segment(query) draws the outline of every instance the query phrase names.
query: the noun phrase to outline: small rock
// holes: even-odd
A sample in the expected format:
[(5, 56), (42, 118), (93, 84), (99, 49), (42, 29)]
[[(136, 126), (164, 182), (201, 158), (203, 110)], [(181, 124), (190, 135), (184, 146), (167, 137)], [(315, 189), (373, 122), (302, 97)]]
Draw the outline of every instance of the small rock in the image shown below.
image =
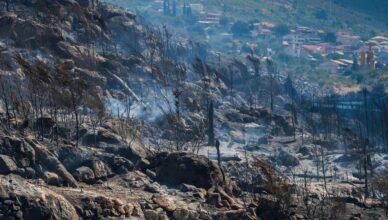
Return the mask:
[(174, 219), (179, 220), (195, 220), (199, 219), (199, 215), (198, 214), (191, 211), (187, 209), (181, 208), (174, 210), (173, 215)]
[(299, 158), (297, 158), (286, 151), (282, 149), (281, 149), (278, 154), (276, 158), (279, 163), (284, 166), (289, 167), (293, 167), (299, 165), (300, 163), (298, 159)]
[(159, 216), (159, 220), (169, 220), (169, 218), (166, 213), (164, 213)]
[(19, 219), (23, 219), (23, 212), (19, 210), (18, 212), (17, 210), (16, 217)]
[(179, 185), (183, 183), (193, 185), (197, 187), (208, 189), (216, 185), (221, 186), (224, 184), (223, 176), (221, 171), (218, 165), (204, 156), (199, 156), (194, 154), (183, 152), (178, 153), (172, 153), (167, 155), (161, 154), (156, 156), (157, 160), (156, 162), (160, 164), (157, 171), (157, 179), (162, 182), (172, 185)]
[(146, 174), (149, 178), (153, 179), (156, 179), (156, 173), (155, 172), (148, 169), (146, 170)]
[(83, 182), (90, 183), (95, 181), (95, 176), (93, 170), (88, 167), (84, 166), (82, 166), (78, 168), (73, 172), (73, 176), (79, 181)]
[(124, 208), (124, 204), (119, 200), (118, 199), (114, 199), (113, 201), (114, 205), (114, 209), (121, 215), (124, 215), (126, 212)]
[(307, 146), (302, 146), (298, 151), (298, 153), (300, 153), (304, 156), (312, 155), (312, 153), (310, 149), (311, 148), (305, 147)]
[(23, 168), (18, 168), (13, 172), (16, 174), (21, 175), (19, 176), (24, 176), (25, 174), (25, 169)]
[(142, 172), (138, 170), (137, 171), (136, 169), (135, 174), (141, 177), (146, 177), (147, 175)]
[(173, 204), (168, 198), (158, 195), (154, 195), (156, 196), (153, 196), (152, 200), (161, 207), (167, 211), (168, 211), (172, 212), (173, 211), (177, 208), (175, 204)]
[(63, 62), (63, 68), (67, 70), (71, 70), (74, 69), (74, 65), (75, 65), (73, 60), (69, 59), (65, 60)]
[(159, 215), (155, 210), (151, 210), (149, 209), (144, 211), (144, 215), (147, 220), (155, 220), (159, 219)]
[(6, 175), (16, 170), (17, 168), (17, 166), (12, 158), (6, 155), (0, 155), (0, 174), (2, 174)]
[(197, 188), (198, 192), (199, 193), (203, 195), (204, 196), (208, 195), (207, 194), (207, 190), (206, 190), (202, 188)]
[(144, 190), (151, 193), (160, 193), (161, 191), (160, 187), (154, 183), (153, 184), (149, 184), (145, 185)]
[(3, 203), (8, 206), (11, 206), (13, 203), (13, 201), (11, 200), (5, 200)]
[(246, 210), (242, 209), (243, 210), (235, 210), (223, 211), (217, 212), (213, 214), (213, 219), (247, 219), (247, 215)]
[(132, 215), (133, 216), (141, 218), (144, 218), (144, 214), (139, 204), (137, 203), (135, 203), (134, 206), (133, 210)]
[(197, 187), (193, 186), (194, 185), (185, 184), (181, 184), (180, 188), (182, 192), (195, 192), (197, 191)]
[(204, 210), (200, 210), (199, 217), (200, 219), (205, 220), (211, 220), (212, 219), (210, 214), (206, 211)]
[(86, 161), (84, 164), (84, 166), (86, 166), (93, 170), (95, 178), (98, 179), (105, 178), (111, 175), (112, 174), (111, 170), (105, 163), (98, 159), (91, 159), (93, 160)]
[(147, 169), (148, 167), (149, 169), (150, 163), (151, 165), (150, 161), (146, 160), (148, 159), (142, 158), (136, 162), (135, 169), (141, 170), (143, 171)]
[(133, 163), (129, 160), (123, 157), (117, 156), (116, 155), (113, 159), (113, 166), (115, 170), (121, 174), (122, 174), (126, 173), (134, 168), (134, 167)]
[(59, 176), (55, 173), (50, 172), (46, 171), (47, 172), (44, 172), (43, 178), (45, 182), (49, 185), (60, 186), (61, 184), (61, 182)]
[(163, 213), (165, 211), (160, 207), (156, 208), (155, 210), (159, 215)]
[(186, 209), (178, 209), (174, 211), (173, 214), (174, 219), (179, 220), (184, 220), (188, 219), (189, 214), (190, 214), (188, 210)]
[(206, 202), (211, 205), (218, 206), (220, 206), (221, 202), (221, 197), (219, 193), (209, 193), (207, 197)]
[(361, 213), (355, 213), (357, 214), (352, 214), (352, 216), (348, 219), (351, 220), (361, 220), (362, 218), (362, 217)]
[(264, 136), (259, 138), (257, 143), (260, 144), (268, 144), (269, 143), (268, 140), (268, 136)]
[(306, 219), (303, 215), (299, 214), (294, 214), (293, 217), (295, 217), (296, 220), (302, 220)]
[(27, 158), (23, 158), (18, 161), (18, 162), (21, 167), (28, 167), (32, 164), (30, 164), (30, 160)]
[(125, 205), (124, 207), (125, 213), (128, 215), (126, 216), (131, 216), (134, 209), (134, 206), (130, 203), (129, 203)]

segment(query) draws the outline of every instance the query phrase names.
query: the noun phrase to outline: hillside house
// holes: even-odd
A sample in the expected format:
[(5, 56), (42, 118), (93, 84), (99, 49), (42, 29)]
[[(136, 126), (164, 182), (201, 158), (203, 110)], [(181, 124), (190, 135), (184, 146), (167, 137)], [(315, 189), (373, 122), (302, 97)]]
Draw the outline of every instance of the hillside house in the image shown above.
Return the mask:
[(266, 21), (261, 21), (263, 22), (258, 23), (260, 28), (268, 29), (272, 29), (276, 27), (276, 25), (270, 22)]
[[(350, 55), (354, 53), (354, 47), (351, 45), (339, 45), (334, 47), (334, 53), (344, 54), (345, 55)], [(329, 52), (328, 54), (330, 54)]]
[(258, 37), (262, 39), (267, 40), (271, 39), (273, 36), (273, 32), (271, 30), (267, 29), (261, 29), (258, 33)]
[(321, 40), (318, 34), (318, 32), (312, 29), (304, 27), (300, 27), (295, 30), (292, 30), (290, 34), (286, 35), (282, 38), (283, 41), (287, 41), (288, 43), (297, 45), (308, 44), (317, 44), (321, 42)]
[(205, 7), (201, 4), (197, 3), (195, 4), (190, 4), (190, 7), (193, 14), (198, 15), (202, 15), (200, 14), (204, 13), (204, 9)]
[(254, 26), (252, 33), (252, 37), (257, 37), (264, 40), (268, 40), (274, 37), (273, 30), (276, 26), (275, 24), (265, 21), (261, 21), (263, 22), (255, 23)]
[(303, 26), (297, 26), (295, 30), (297, 33), (302, 34), (317, 34), (318, 32), (318, 31), (312, 28)]
[(337, 32), (336, 35), (338, 44), (339, 43), (345, 45), (357, 46), (361, 45), (361, 38), (360, 36), (350, 35), (344, 32)]
[(374, 45), (374, 50), (375, 48), (376, 52), (388, 52), (388, 38), (381, 36), (377, 36), (372, 38), (366, 43), (369, 45)]
[(381, 36), (378, 36), (374, 37), (369, 40), (370, 42), (374, 42), (378, 44), (385, 42), (388, 42), (388, 38)]
[(221, 13), (209, 12), (205, 12), (199, 15), (198, 23), (203, 24), (209, 25), (214, 24), (219, 24), (220, 19), (221, 15)]
[(282, 41), (286, 41), (287, 42), (291, 45), (300, 45), (304, 44), (304, 40), (299, 37), (299, 34), (298, 36), (295, 32), (284, 36), (283, 35)]
[(337, 60), (330, 60), (331, 64), (337, 67), (337, 72), (340, 71), (341, 71), (349, 67), (353, 64), (353, 61), (352, 60), (341, 59)]
[(322, 45), (302, 45), (301, 47), (302, 49), (310, 54), (315, 54), (326, 55), (327, 51), (326, 53), (326, 47)]

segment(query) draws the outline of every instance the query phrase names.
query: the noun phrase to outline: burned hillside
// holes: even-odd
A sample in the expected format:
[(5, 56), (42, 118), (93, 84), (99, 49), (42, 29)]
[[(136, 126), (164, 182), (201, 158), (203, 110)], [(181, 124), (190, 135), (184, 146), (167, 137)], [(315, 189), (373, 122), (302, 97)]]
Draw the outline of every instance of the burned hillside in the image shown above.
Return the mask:
[[(216, 52), (202, 44), (176, 36), (165, 26), (151, 25), (146, 19), (124, 9), (94, 0), (17, 0), (0, 2), (4, 7), (0, 15), (0, 219), (256, 219), (343, 219), (384, 218), (385, 172), (388, 163), (387, 148), (387, 104), (378, 88), (348, 97), (339, 97), (311, 82), (286, 75), (277, 68), (277, 62), (270, 57), (260, 57), (252, 54), (243, 59)], [(361, 99), (366, 102), (351, 114), (342, 108), (339, 100)]]

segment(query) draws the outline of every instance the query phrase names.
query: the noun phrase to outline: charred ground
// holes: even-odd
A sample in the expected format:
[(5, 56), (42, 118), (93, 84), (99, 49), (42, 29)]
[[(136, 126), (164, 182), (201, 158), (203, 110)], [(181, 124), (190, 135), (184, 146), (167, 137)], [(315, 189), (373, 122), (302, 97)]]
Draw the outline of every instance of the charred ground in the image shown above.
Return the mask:
[[(51, 1), (21, 1), (15, 0), (0, 15), (0, 93), (1, 97), (0, 164), (0, 219), (102, 219), (109, 218), (154, 219), (343, 219), (384, 218), (384, 199), (387, 184), (383, 178), (387, 160), (386, 152), (387, 130), (387, 104), (384, 92), (376, 88), (365, 93), (340, 97), (333, 95), (329, 89), (318, 88), (314, 83), (282, 75), (276, 68), (276, 62), (269, 58), (262, 59), (252, 54), (243, 61), (227, 55), (214, 53), (198, 43), (176, 39), (167, 28), (154, 26), (126, 10), (92, 1), (55, 0)], [(341, 107), (345, 102), (357, 105), (351, 115)], [(353, 100), (362, 100), (363, 108)]]

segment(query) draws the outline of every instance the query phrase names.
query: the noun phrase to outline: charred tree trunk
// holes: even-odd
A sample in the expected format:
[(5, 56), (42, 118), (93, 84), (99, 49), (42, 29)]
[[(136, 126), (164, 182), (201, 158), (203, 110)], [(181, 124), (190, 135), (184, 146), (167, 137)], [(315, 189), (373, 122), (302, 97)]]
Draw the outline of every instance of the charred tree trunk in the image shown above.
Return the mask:
[(215, 145), (214, 128), (214, 110), (213, 101), (210, 101), (210, 103), (208, 107), (208, 145), (213, 146)]
[(369, 131), (368, 126), (368, 122), (367, 103), (367, 91), (365, 88), (363, 92), (364, 96), (364, 103), (365, 119), (366, 135), (365, 142), (363, 147), (364, 161), (364, 166), (365, 184), (365, 198), (369, 198), (368, 181), (368, 174), (367, 170), (368, 162), (368, 150), (367, 148), (369, 143), (368, 138)]
[(6, 7), (6, 11), (9, 12), (10, 12), (10, 1), (9, 0), (5, 0)]
[(76, 135), (75, 139), (76, 143), (76, 147), (78, 147), (79, 137), (79, 116), (77, 108), (75, 95), (74, 93), (71, 93), (72, 99), (72, 106), (75, 118), (75, 123)]
[(4, 102), (6, 113), (7, 128), (10, 129), (11, 127), (11, 123), (10, 106), (10, 102), (7, 96), (7, 95), (9, 92), (10, 91), (6, 91), (5, 86), (6, 82), (4, 81), (0, 78), (0, 80), (2, 96)]

